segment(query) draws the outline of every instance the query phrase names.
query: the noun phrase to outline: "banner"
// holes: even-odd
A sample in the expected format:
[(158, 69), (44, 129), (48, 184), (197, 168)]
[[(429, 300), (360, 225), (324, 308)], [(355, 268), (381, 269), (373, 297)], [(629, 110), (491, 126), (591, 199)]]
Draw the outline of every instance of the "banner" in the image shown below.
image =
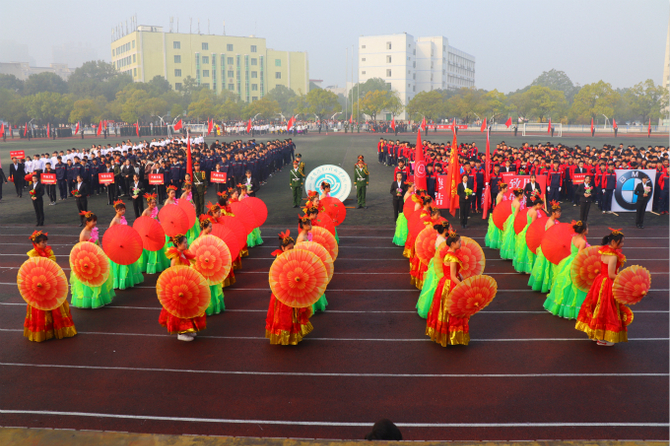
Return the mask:
[(211, 172), (210, 177), (211, 182), (214, 183), (226, 183), (227, 181), (227, 173), (225, 172)]
[[(453, 124), (438, 124), (437, 126), (435, 125), (427, 125), (428, 129), (433, 130), (437, 127), (438, 130), (452, 130), (453, 128)], [(456, 125), (456, 129), (461, 130), (466, 130), (468, 129), (468, 125)]]
[[(502, 181), (508, 185), (507, 193), (504, 195), (504, 199), (508, 200), (512, 200), (514, 196), (513, 190), (519, 188), (524, 188), (530, 181), (530, 175), (517, 175), (514, 173), (502, 173)], [(545, 201), (545, 208), (547, 207), (546, 198), (547, 175), (537, 175), (536, 180), (539, 184), (542, 199)], [(520, 210), (526, 208), (526, 201), (524, 196), (520, 203)], [(497, 197), (492, 197), (493, 201)]]
[(25, 151), (23, 150), (18, 150), (16, 151), (10, 151), (10, 159), (13, 158), (17, 158), (24, 159), (25, 157)]
[(40, 176), (40, 182), (43, 184), (48, 185), (57, 184), (57, 181), (56, 174), (48, 173), (42, 173)]
[[(575, 185), (582, 184), (587, 173), (574, 173), (572, 176), (572, 181), (573, 185)], [(593, 180), (593, 175), (591, 175), (591, 176)]]
[(149, 184), (152, 185), (163, 185), (164, 183), (164, 175), (160, 173), (158, 174), (149, 174)]
[[(649, 178), (648, 184), (651, 189), (648, 196), (653, 197), (656, 177), (656, 169), (640, 170), (626, 170), (616, 169), (615, 172), (617, 179), (616, 188), (613, 195), (611, 208), (613, 212), (635, 212), (638, 196), (634, 194), (635, 187), (640, 183), (644, 177)], [(652, 211), (653, 199), (649, 199), (645, 212)]]
[(347, 199), (352, 189), (352, 182), (348, 173), (342, 168), (336, 165), (326, 164), (318, 167), (311, 171), (307, 176), (305, 180), (304, 186), (307, 191), (311, 190), (319, 192), (321, 183), (326, 182), (330, 184), (331, 188), (331, 196), (343, 201)]
[(449, 193), (448, 186), (447, 175), (436, 175), (435, 196), (435, 206), (440, 209), (449, 209)]
[(98, 180), (100, 184), (102, 184), (106, 185), (114, 183), (114, 174), (113, 172), (110, 172), (106, 173), (99, 173), (98, 176)]

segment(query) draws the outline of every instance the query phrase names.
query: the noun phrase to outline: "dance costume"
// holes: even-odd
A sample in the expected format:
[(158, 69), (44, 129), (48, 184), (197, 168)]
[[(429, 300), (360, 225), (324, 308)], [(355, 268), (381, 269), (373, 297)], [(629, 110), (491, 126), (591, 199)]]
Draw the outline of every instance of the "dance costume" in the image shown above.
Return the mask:
[(406, 242), (408, 235), (408, 222), (406, 218), (402, 212), (400, 212), (396, 221), (395, 233), (393, 238), (392, 243), (398, 246), (404, 246)]
[[(593, 340), (601, 340), (614, 343), (621, 342), (627, 342), (627, 326), (633, 321), (633, 313), (629, 308), (615, 300), (612, 291), (613, 279), (609, 278), (608, 264), (601, 261), (600, 273), (595, 279), (582, 305), (577, 318), (576, 329), (584, 332)], [(613, 249), (609, 246), (605, 246), (598, 252), (604, 256), (617, 256), (616, 273), (618, 274), (620, 268), (627, 260), (620, 250)]]
[(434, 256), (429, 263), (427, 272), (424, 277), (424, 281), (419, 298), (416, 305), (416, 309), (420, 317), (426, 319), (432, 304), (434, 294), (439, 282), (438, 275), (436, 271), (436, 267), (440, 267), (440, 262), (439, 253), (445, 243), (446, 239), (442, 236), (438, 234), (437, 238), (435, 242), (436, 251)]
[[(416, 286), (417, 289), (421, 290), (423, 286), (424, 276), (428, 268), (428, 266), (421, 261), (416, 254), (415, 246), (411, 246), (409, 259), (410, 265), (411, 284)], [(430, 216), (430, 212), (422, 209), (420, 212), (420, 219), (426, 227), (432, 223)]]
[(500, 250), (500, 257), (504, 259), (513, 260), (516, 246), (516, 234), (514, 230), (514, 222), (518, 209), (512, 206), (512, 212), (505, 222), (504, 225)]
[[(110, 304), (115, 296), (115, 292), (113, 287), (114, 279), (110, 270), (109, 278), (103, 285), (96, 287), (90, 287), (84, 284), (72, 273), (70, 274), (71, 302), (71, 306), (78, 308), (95, 309)], [(97, 244), (99, 237), (98, 227), (91, 229), (91, 236), (88, 242)], [(110, 267), (112, 262), (110, 260)]]
[(532, 271), (533, 265), (535, 261), (535, 254), (528, 248), (526, 240), (526, 233), (532, 222), (532, 212), (537, 212), (536, 217), (540, 217), (540, 212), (530, 208), (527, 214), (527, 223), (522, 231), (516, 237), (516, 243), (513, 262), (513, 267), (517, 272), (530, 274)]
[[(53, 338), (60, 339), (76, 336), (77, 332), (75, 328), (67, 301), (64, 301), (64, 303), (56, 309), (49, 311), (40, 310), (28, 304), (24, 324), (24, 329), (23, 336), (34, 342), (42, 342)], [(55, 262), (56, 258), (50, 246), (48, 246), (43, 250), (34, 245), (34, 248), (27, 253), (28, 257), (47, 257)]]
[[(198, 218), (196, 218), (194, 225), (187, 231), (186, 235), (188, 243), (191, 244), (200, 234), (200, 228)], [(185, 199), (193, 206), (192, 195), (190, 191)], [(175, 204), (179, 204), (179, 199), (175, 199)]]
[[(179, 318), (171, 314), (163, 307), (159, 316), (159, 323), (166, 328), (170, 334), (196, 333), (206, 328), (206, 314), (192, 318)], [(190, 266), (194, 255), (187, 251), (181, 252), (175, 247), (167, 249), (167, 255), (169, 259), (177, 258), (177, 265), (181, 265)]]
[[(111, 275), (113, 278), (113, 288), (123, 290), (134, 286), (144, 282), (144, 277), (141, 272), (141, 258), (129, 265), (120, 265), (110, 260), (111, 267), (112, 271)], [(120, 224), (127, 225), (126, 217), (120, 217)]]
[[(500, 249), (502, 242), (503, 231), (498, 228), (495, 224), (493, 220), (493, 213), (489, 216), (488, 225), (488, 229), (485, 238), (485, 245), (492, 249)], [(504, 199), (501, 201), (505, 201)]]
[(571, 270), (572, 264), (579, 251), (577, 247), (571, 243), (571, 254), (560, 262), (557, 268), (553, 286), (544, 303), (544, 308), (554, 315), (568, 319), (576, 319), (582, 305), (586, 297), (587, 293), (581, 290), (574, 285), (571, 276)]
[[(159, 273), (170, 267), (170, 262), (166, 255), (167, 245), (170, 239), (166, 235), (166, 241), (162, 248), (156, 251), (149, 251), (145, 249), (143, 250), (142, 259), (144, 266), (143, 272), (150, 274), (154, 274)], [(151, 213), (151, 218), (158, 220), (158, 214), (159, 212), (156, 206)]]
[[(532, 288), (535, 291), (539, 291), (542, 293), (548, 293), (552, 286), (556, 266), (545, 257), (540, 246), (537, 250), (537, 256), (534, 263), (528, 283), (528, 286)], [(554, 224), (559, 224), (558, 220), (554, 220)]]

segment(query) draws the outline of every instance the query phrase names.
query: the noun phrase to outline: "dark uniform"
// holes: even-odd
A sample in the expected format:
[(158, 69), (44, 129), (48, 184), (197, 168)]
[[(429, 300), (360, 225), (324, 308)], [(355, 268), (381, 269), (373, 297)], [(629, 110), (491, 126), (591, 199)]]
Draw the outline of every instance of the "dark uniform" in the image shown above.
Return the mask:
[(369, 173), (367, 168), (362, 162), (356, 165), (354, 173), (354, 177), (355, 185), (357, 190), (357, 194), (358, 208), (364, 208), (366, 204), (366, 190), (369, 183)]
[(299, 169), (297, 162), (294, 162), (294, 168), (290, 172), (290, 187), (293, 193), (293, 207), (296, 208), (300, 206), (301, 202), (302, 194), (302, 190), (304, 183), (305, 176), (303, 172)]
[(196, 213), (198, 216), (204, 213), (206, 188), (207, 184), (206, 175), (204, 171), (193, 171), (192, 197), (196, 208)]

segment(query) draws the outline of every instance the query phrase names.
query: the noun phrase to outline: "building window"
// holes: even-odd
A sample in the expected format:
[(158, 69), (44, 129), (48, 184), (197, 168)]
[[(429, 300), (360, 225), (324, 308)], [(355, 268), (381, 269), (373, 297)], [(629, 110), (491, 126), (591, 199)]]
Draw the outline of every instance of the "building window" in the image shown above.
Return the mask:
[(281, 67), (281, 59), (275, 59), (275, 66), (277, 67)]
[(253, 66), (257, 65), (257, 59), (255, 58), (251, 58), (251, 65)]
[(275, 79), (281, 79), (281, 72), (276, 72), (275, 75)]
[(135, 40), (133, 40), (132, 43), (132, 47), (134, 50), (135, 46)]
[(388, 63), (392, 63), (392, 56), (386, 56), (386, 62)]
[(137, 76), (137, 68), (134, 68), (133, 71), (133, 75), (136, 76)]
[(363, 58), (361, 59), (363, 63), (364, 62), (366, 61), (366, 58)]
[(235, 87), (234, 88), (234, 84), (228, 84), (228, 90), (233, 91), (234, 91)]
[(366, 45), (362, 45), (361, 48), (364, 49), (366, 48)]
[(204, 42), (202, 44), (202, 50), (208, 50), (208, 43)]
[(205, 64), (209, 64), (209, 56), (202, 56), (202, 63)]
[(180, 41), (173, 41), (173, 49), (180, 49)]
[(228, 77), (232, 78), (233, 76), (234, 78), (235, 73), (234, 75), (234, 71), (230, 70), (228, 72)]
[(181, 55), (174, 55), (174, 63), (181, 63)]
[(387, 50), (391, 50), (392, 48), (392, 43), (390, 42), (386, 42), (386, 48)]
[(366, 74), (366, 71), (362, 71), (361, 74), (364, 75)]
[(251, 71), (251, 78), (257, 78), (258, 76), (258, 72), (256, 71)]
[(208, 83), (202, 83), (204, 84), (200, 84), (203, 86), (204, 86), (204, 87), (209, 89), (210, 88), (210, 84)]
[(202, 70), (202, 73), (203, 77), (209, 77), (210, 72), (208, 71), (210, 70)]
[(227, 51), (233, 51), (233, 44), (227, 44)]
[(252, 96), (252, 102), (258, 100), (258, 97), (256, 96)]
[(250, 48), (250, 52), (255, 53), (257, 52), (257, 46), (255, 45), (251, 45)]
[(258, 84), (251, 84), (251, 90), (254, 91), (258, 91)]
[(180, 91), (182, 88), (182, 83), (175, 83), (175, 90)]
[(182, 75), (182, 70), (180, 69), (175, 69), (174, 72), (175, 77), (181, 77)]
[(234, 63), (234, 58), (232, 57), (228, 57), (227, 60), (227, 64), (229, 65), (233, 65)]
[(136, 63), (136, 54), (133, 54), (133, 63)]
[(391, 69), (387, 69), (386, 71), (386, 75), (387, 77), (391, 77), (392, 75), (392, 71)]

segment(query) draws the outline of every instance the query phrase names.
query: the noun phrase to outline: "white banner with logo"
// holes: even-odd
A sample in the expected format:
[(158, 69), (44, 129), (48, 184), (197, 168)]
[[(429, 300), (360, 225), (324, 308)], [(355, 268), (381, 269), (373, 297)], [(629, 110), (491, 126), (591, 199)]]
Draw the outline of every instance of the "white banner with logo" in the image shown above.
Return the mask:
[(348, 173), (342, 168), (336, 165), (327, 164), (317, 167), (308, 174), (305, 181), (305, 187), (306, 191), (312, 190), (321, 193), (320, 185), (325, 182), (331, 186), (330, 195), (338, 199), (343, 202), (348, 198), (352, 188), (352, 182)]
[[(642, 182), (643, 177), (649, 178), (647, 184), (650, 188), (649, 197), (653, 197), (655, 184), (656, 170), (652, 169), (640, 170), (635, 169), (627, 170), (616, 169), (615, 171), (617, 180), (615, 190), (612, 199), (612, 204), (611, 208), (613, 212), (635, 212), (638, 198), (634, 193), (635, 187)], [(647, 202), (646, 213), (652, 210), (653, 200), (651, 199)]]

